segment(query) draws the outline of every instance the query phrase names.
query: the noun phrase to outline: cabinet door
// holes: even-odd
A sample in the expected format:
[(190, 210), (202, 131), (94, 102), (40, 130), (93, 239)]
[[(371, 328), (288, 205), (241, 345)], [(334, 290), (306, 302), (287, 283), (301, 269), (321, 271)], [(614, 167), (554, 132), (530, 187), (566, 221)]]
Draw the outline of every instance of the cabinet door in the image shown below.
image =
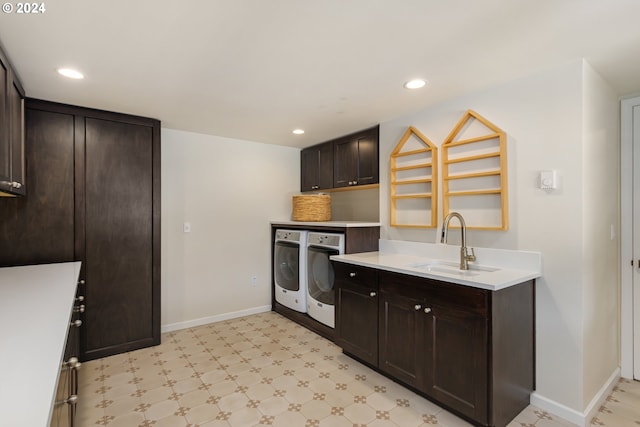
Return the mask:
[(26, 149), (29, 197), (5, 199), (0, 204), (0, 266), (35, 264), (74, 261), (74, 121), (74, 115), (43, 110), (30, 106), (27, 110)]
[(9, 77), (7, 92), (7, 104), (9, 120), (9, 142), (11, 146), (11, 168), (12, 194), (22, 195), (26, 194), (25, 168), (24, 147), (25, 147), (24, 134), (24, 91), (12, 71)]
[(358, 152), (357, 147), (357, 141), (347, 137), (334, 142), (334, 168), (333, 187), (336, 188), (351, 186), (357, 184)]
[[(9, 183), (11, 180), (11, 146), (9, 138), (9, 115), (6, 101), (9, 75), (9, 65), (1, 50), (0, 52), (0, 183)], [(6, 190), (5, 185), (0, 186), (0, 190)]]
[(328, 189), (332, 188), (333, 184), (333, 144), (330, 142), (307, 148), (301, 151), (301, 192)]
[(333, 186), (337, 188), (349, 186), (373, 184), (379, 182), (379, 159), (378, 153), (379, 129), (376, 125), (376, 127), (345, 137), (334, 142), (334, 173)]
[(424, 341), (423, 336), (424, 326), (423, 299), (401, 294), (395, 291), (385, 291), (383, 282), (381, 280), (380, 287), (379, 328), (379, 368), (388, 374), (405, 383), (418, 389), (422, 388), (424, 381)]
[(318, 176), (319, 178), (319, 150), (313, 147), (301, 150), (301, 163), (300, 167), (301, 179), (301, 192), (316, 190), (315, 189), (319, 188)]
[(487, 333), (487, 319), (467, 311), (447, 306), (433, 304), (426, 307), (431, 310), (425, 317), (426, 324), (424, 362), (427, 367), (425, 378), (425, 393), (451, 408), (478, 421), (486, 423), (488, 410), (488, 372), (487, 357), (489, 345)]
[(77, 187), (84, 196), (84, 242), (83, 271), (85, 282), (85, 322), (82, 329), (84, 358), (92, 359), (148, 346), (159, 343), (159, 281), (155, 269), (159, 260), (159, 253), (155, 253), (154, 241), (159, 235), (157, 210), (154, 205), (154, 179), (160, 179), (154, 172), (154, 151), (160, 148), (154, 145), (154, 127), (98, 118), (87, 117), (85, 121), (84, 189)]
[(336, 278), (335, 283), (337, 292), (336, 315), (336, 342), (346, 352), (374, 366), (378, 364), (378, 299), (377, 274), (375, 270), (341, 263), (333, 262)]
[(357, 157), (358, 161), (357, 168), (357, 185), (364, 185), (378, 183), (379, 181), (379, 167), (378, 144), (378, 129), (377, 127), (355, 138), (355, 142), (357, 149)]

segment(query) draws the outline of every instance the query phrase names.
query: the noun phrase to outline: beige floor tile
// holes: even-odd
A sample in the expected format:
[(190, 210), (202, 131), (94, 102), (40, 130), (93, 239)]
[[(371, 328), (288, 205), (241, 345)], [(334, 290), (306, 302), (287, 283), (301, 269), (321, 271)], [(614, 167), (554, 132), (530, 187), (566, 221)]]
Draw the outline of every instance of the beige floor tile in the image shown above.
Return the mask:
[(144, 418), (143, 414), (135, 412), (128, 412), (114, 418), (108, 423), (109, 427), (128, 427), (137, 426), (144, 422), (145, 418)]
[(397, 406), (389, 411), (389, 419), (400, 426), (407, 427), (415, 427), (420, 426), (424, 422), (423, 418), (420, 413), (415, 411), (409, 407), (401, 406)]
[(262, 416), (262, 414), (257, 409), (253, 408), (249, 408), (245, 407), (238, 410), (234, 411), (227, 421), (233, 427), (249, 427), (253, 426), (259, 422)]
[[(78, 405), (79, 426), (86, 427), (97, 425), (142, 427), (238, 427), (243, 426), (328, 427), (469, 427), (466, 422), (347, 356), (334, 344), (274, 313), (270, 312), (164, 334), (161, 345), (85, 363), (80, 376), (81, 398)], [(640, 416), (634, 409), (640, 408), (640, 382), (621, 380), (591, 427), (638, 427), (636, 421)], [(530, 405), (508, 427), (576, 427), (569, 423)]]
[[(473, 427), (471, 424), (452, 414), (446, 411), (440, 411), (437, 415), (438, 422), (444, 427)], [(540, 424), (535, 424), (538, 425)]]
[(169, 416), (155, 421), (151, 426), (156, 427), (186, 427), (189, 425), (189, 421), (183, 416), (173, 415)]
[(215, 419), (221, 412), (220, 408), (215, 404), (209, 403), (205, 403), (192, 408), (185, 414), (185, 417), (190, 423), (195, 425), (199, 425), (204, 423)]
[(146, 419), (151, 420), (158, 420), (174, 414), (178, 410), (179, 406), (178, 402), (174, 400), (164, 400), (166, 401), (161, 401), (144, 408), (144, 414)]

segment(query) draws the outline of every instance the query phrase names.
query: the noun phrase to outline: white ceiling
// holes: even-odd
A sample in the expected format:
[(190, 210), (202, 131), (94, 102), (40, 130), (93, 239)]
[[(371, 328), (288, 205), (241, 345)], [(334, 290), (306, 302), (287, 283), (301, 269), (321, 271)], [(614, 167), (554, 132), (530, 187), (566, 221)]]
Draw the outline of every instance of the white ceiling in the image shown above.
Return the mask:
[[(0, 14), (0, 40), (22, 81), (29, 97), (159, 118), (164, 127), (261, 142), (302, 147), (343, 135), (472, 91), (476, 91), (565, 62), (584, 58), (623, 96), (640, 90), (640, 0), (201, 0), (179, 1), (155, 0), (45, 0), (46, 12), (38, 15)], [(62, 78), (54, 71), (61, 66), (75, 66), (87, 76), (82, 82)], [(429, 87), (412, 92), (401, 87), (404, 82), (415, 77), (427, 78)], [(292, 135), (291, 130), (300, 127), (306, 130), (305, 136)]]

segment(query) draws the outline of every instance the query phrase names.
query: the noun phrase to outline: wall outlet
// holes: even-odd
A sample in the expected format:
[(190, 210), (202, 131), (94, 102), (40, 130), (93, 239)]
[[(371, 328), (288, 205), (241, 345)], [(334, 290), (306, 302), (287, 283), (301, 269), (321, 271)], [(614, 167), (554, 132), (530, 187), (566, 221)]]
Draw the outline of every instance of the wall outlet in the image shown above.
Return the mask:
[(251, 285), (252, 287), (256, 287), (257, 285), (257, 275), (256, 277), (255, 275), (251, 277)]
[(186, 233), (190, 233), (191, 231), (191, 224), (188, 222), (184, 222), (183, 225), (183, 232)]

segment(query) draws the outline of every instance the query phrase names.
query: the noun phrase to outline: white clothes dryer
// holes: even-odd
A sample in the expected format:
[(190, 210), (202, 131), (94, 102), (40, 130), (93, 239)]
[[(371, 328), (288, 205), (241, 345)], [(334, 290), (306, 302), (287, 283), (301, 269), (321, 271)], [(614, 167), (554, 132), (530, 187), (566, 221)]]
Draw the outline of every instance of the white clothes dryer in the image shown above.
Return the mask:
[(344, 234), (315, 232), (309, 232), (307, 238), (307, 312), (310, 317), (332, 328), (335, 326), (335, 294), (334, 285), (335, 275), (329, 256), (344, 254)]
[(285, 306), (299, 312), (306, 313), (306, 251), (307, 231), (301, 230), (286, 230), (278, 229), (275, 234), (274, 247), (274, 264), (273, 268), (275, 300)]

